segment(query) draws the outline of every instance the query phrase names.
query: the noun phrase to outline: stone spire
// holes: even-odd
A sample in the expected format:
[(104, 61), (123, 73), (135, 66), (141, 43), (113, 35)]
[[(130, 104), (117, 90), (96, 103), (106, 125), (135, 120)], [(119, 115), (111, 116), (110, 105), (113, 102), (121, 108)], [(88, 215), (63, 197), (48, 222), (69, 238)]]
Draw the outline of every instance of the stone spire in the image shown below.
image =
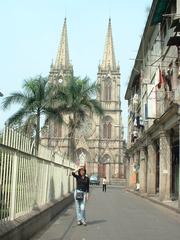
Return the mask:
[(104, 54), (102, 64), (101, 66), (103, 70), (110, 70), (108, 69), (115, 70), (116, 68), (116, 64), (114, 51), (113, 42), (112, 32), (111, 19), (109, 18), (108, 30), (107, 33), (105, 45)]
[(55, 68), (62, 68), (66, 69), (68, 68), (70, 64), (69, 59), (69, 54), (68, 41), (67, 32), (67, 28), (66, 17), (64, 20), (63, 30), (62, 31), (61, 39), (57, 55), (55, 63)]

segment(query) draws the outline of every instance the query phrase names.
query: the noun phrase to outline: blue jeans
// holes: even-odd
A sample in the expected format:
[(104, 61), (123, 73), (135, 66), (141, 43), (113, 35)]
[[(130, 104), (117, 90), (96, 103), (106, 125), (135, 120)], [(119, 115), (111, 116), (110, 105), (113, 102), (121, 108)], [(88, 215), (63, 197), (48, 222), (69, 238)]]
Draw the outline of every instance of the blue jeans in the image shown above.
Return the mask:
[(76, 209), (77, 221), (85, 221), (85, 210), (86, 196), (85, 197), (86, 193), (84, 193), (84, 199), (82, 200), (76, 200), (76, 192), (81, 192), (83, 191), (79, 190), (76, 189), (74, 193), (75, 205)]

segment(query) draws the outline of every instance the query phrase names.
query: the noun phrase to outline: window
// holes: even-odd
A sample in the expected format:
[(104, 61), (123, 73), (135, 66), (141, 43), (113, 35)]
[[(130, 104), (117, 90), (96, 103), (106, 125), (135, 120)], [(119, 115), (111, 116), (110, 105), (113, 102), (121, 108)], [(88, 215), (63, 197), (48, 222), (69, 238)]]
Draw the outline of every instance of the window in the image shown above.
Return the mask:
[(103, 138), (107, 138), (107, 124), (105, 122), (103, 125)]
[(110, 139), (111, 137), (111, 123), (109, 122), (107, 126), (107, 138)]
[(54, 123), (54, 137), (62, 137), (62, 125), (58, 123)]
[(111, 139), (112, 126), (111, 121), (107, 120), (106, 120), (103, 125), (103, 138), (110, 139)]
[(111, 93), (112, 89), (111, 88), (111, 84), (109, 83), (105, 83), (104, 92), (104, 96), (106, 101), (110, 101), (111, 99)]
[(103, 126), (103, 138), (107, 138), (110, 139), (111, 137), (111, 130), (112, 126), (111, 128), (111, 123), (104, 123)]

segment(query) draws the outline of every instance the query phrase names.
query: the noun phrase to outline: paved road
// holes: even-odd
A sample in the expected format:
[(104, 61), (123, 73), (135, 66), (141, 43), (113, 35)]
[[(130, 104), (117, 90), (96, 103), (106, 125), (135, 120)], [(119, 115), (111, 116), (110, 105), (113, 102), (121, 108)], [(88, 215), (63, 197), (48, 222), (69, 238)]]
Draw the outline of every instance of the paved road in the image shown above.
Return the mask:
[(33, 240), (136, 240), (180, 240), (180, 215), (148, 201), (125, 191), (125, 190), (118, 188), (109, 188), (107, 192), (103, 193), (100, 188), (94, 188), (91, 193), (90, 199), (87, 205), (87, 226), (78, 226), (76, 225), (74, 205), (71, 206), (66, 210), (46, 229), (33, 238)]

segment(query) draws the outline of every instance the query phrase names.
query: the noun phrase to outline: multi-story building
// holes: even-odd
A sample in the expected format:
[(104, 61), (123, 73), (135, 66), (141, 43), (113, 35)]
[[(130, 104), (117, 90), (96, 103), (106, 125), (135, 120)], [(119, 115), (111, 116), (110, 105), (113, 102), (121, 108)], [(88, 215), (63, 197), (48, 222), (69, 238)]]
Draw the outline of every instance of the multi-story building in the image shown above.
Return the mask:
[(129, 183), (130, 187), (135, 187), (136, 183), (140, 183), (140, 190), (149, 194), (159, 194), (160, 200), (178, 199), (180, 194), (179, 187), (180, 187), (179, 180), (179, 148), (180, 126), (180, 110), (179, 106), (180, 102), (180, 13), (180, 0), (153, 0), (153, 1), (145, 27), (139, 48), (131, 74), (126, 93), (125, 98), (128, 102), (129, 111), (128, 122), (128, 142), (129, 168)]
[[(97, 99), (101, 102), (104, 110), (104, 116), (100, 117), (95, 114), (86, 119), (76, 133), (76, 156), (78, 161), (85, 161), (87, 166), (88, 174), (99, 174), (101, 177), (106, 176), (108, 180), (124, 178), (124, 150), (123, 129), (122, 124), (120, 94), (120, 68), (116, 62), (113, 44), (111, 20), (109, 19), (108, 29), (106, 39), (103, 59), (98, 68), (97, 78), (97, 82), (100, 86), (101, 90), (97, 95)], [(69, 60), (69, 54), (67, 34), (67, 25), (65, 20), (62, 33), (61, 40), (55, 63), (52, 63), (48, 81), (58, 84), (65, 84), (65, 77), (70, 74), (73, 74), (73, 68)], [(51, 120), (46, 127), (46, 130), (42, 136), (42, 142), (43, 144), (60, 152), (65, 155), (68, 151), (68, 128), (66, 124), (61, 125)], [(65, 122), (69, 120), (65, 118)]]

